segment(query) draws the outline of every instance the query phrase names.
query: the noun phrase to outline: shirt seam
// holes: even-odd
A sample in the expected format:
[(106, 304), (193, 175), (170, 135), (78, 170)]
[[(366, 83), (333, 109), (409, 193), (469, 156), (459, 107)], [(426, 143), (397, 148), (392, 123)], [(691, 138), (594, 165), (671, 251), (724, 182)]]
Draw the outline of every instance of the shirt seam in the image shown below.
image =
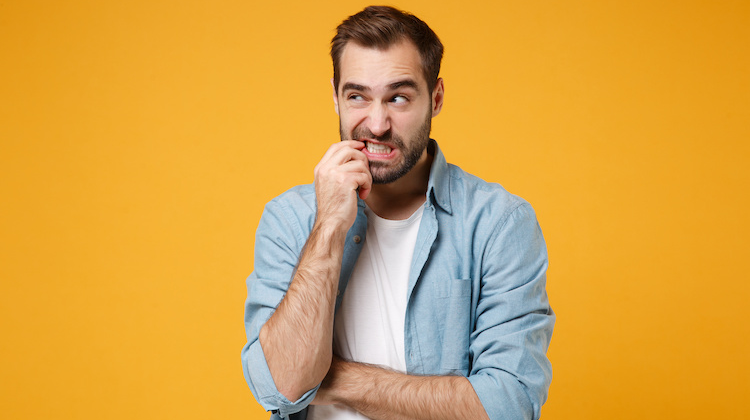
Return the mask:
[(486, 255), (486, 252), (494, 247), (495, 243), (501, 235), (499, 233), (507, 224), (513, 214), (520, 208), (529, 204), (522, 201), (520, 201), (514, 205), (516, 206), (509, 207), (506, 211), (501, 218), (501, 223), (497, 224), (490, 234), (491, 241), (489, 242), (487, 247), (484, 252), (483, 259)]

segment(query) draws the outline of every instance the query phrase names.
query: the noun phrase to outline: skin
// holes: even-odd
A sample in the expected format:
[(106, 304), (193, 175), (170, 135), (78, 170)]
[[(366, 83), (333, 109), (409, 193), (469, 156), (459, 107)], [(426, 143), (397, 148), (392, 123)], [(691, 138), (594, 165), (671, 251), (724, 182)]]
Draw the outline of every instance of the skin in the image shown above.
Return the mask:
[[(277, 389), (290, 401), (294, 401), (323, 381), (312, 404), (344, 404), (374, 419), (422, 418), (427, 419), (488, 418), (468, 379), (463, 377), (435, 376), (423, 377), (399, 373), (380, 367), (342, 360), (332, 352), (334, 309), (345, 237), (356, 217), (358, 194), (378, 216), (389, 219), (406, 219), (424, 203), (432, 157), (426, 149), (431, 118), (439, 114), (443, 104), (444, 88), (442, 78), (431, 90), (424, 78), (418, 51), (411, 42), (403, 41), (383, 50), (362, 47), (353, 43), (347, 44), (341, 56), (341, 80), (333, 95), (335, 109), (340, 118), (341, 142), (331, 145), (314, 170), (318, 210), (315, 223), (287, 293), (275, 312), (260, 331), (260, 342)], [(387, 154), (367, 152), (365, 145), (367, 141), (389, 146), (392, 150)], [(405, 171), (403, 175), (389, 183), (381, 182)]]
[(317, 393), (313, 404), (339, 404), (348, 406), (369, 418), (378, 420), (395, 419), (453, 420), (458, 419), (489, 419), (472, 386), (465, 377), (455, 376), (423, 376), (409, 375), (370, 365), (347, 361), (334, 356), (330, 370)]

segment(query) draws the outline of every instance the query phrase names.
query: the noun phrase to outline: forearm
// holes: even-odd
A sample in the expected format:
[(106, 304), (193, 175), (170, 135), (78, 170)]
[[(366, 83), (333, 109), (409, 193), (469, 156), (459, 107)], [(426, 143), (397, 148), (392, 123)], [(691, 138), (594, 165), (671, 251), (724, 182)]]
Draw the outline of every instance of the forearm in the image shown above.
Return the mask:
[(297, 269), (286, 294), (274, 313), (260, 330), (259, 339), (264, 352), (269, 369), (278, 390), (290, 401), (295, 401), (308, 390), (320, 383), (329, 369), (332, 353), (332, 331), (336, 294), (346, 231), (316, 222), (303, 251)]
[(373, 419), (423, 419), (427, 420), (488, 419), (486, 412), (470, 383), (464, 376), (418, 376), (404, 374), (369, 365), (338, 360), (334, 362), (321, 390), (328, 393), (329, 402), (346, 405)]

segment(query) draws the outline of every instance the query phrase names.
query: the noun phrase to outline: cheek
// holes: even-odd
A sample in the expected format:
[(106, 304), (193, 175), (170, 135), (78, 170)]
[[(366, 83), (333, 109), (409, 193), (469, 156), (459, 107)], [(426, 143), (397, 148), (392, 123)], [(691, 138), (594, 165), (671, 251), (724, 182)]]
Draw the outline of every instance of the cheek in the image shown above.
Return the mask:
[(419, 129), (423, 122), (423, 118), (415, 113), (410, 113), (407, 115), (401, 115), (391, 121), (394, 129), (404, 134), (413, 134), (420, 130)]
[(341, 125), (344, 129), (348, 129), (350, 131), (355, 128), (365, 119), (363, 113), (358, 110), (346, 110), (339, 115)]

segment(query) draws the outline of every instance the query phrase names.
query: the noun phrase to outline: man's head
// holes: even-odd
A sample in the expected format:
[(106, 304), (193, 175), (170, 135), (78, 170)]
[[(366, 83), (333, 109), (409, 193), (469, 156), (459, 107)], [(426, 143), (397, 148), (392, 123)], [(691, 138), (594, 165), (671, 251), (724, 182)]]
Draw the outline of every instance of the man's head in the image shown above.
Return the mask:
[(369, 7), (344, 21), (339, 27), (332, 43), (331, 53), (334, 65), (334, 100), (340, 119), (341, 140), (350, 139), (364, 141), (368, 147), (362, 151), (367, 155), (374, 183), (380, 184), (393, 182), (409, 172), (421, 159), (425, 159), (432, 118), (441, 111), (443, 98), (443, 82), (438, 77), (443, 48), (435, 33), (418, 18), (389, 7)]
[(344, 20), (337, 28), (337, 32), (331, 43), (331, 55), (333, 62), (333, 75), (334, 88), (338, 89), (340, 78), (340, 59), (345, 46), (351, 42), (355, 43), (363, 47), (374, 48), (384, 50), (391, 46), (404, 40), (410, 40), (419, 51), (424, 78), (427, 82), (430, 89), (434, 88), (437, 82), (443, 53), (443, 46), (436, 34), (431, 30), (427, 24), (415, 16), (388, 6), (370, 6)]

